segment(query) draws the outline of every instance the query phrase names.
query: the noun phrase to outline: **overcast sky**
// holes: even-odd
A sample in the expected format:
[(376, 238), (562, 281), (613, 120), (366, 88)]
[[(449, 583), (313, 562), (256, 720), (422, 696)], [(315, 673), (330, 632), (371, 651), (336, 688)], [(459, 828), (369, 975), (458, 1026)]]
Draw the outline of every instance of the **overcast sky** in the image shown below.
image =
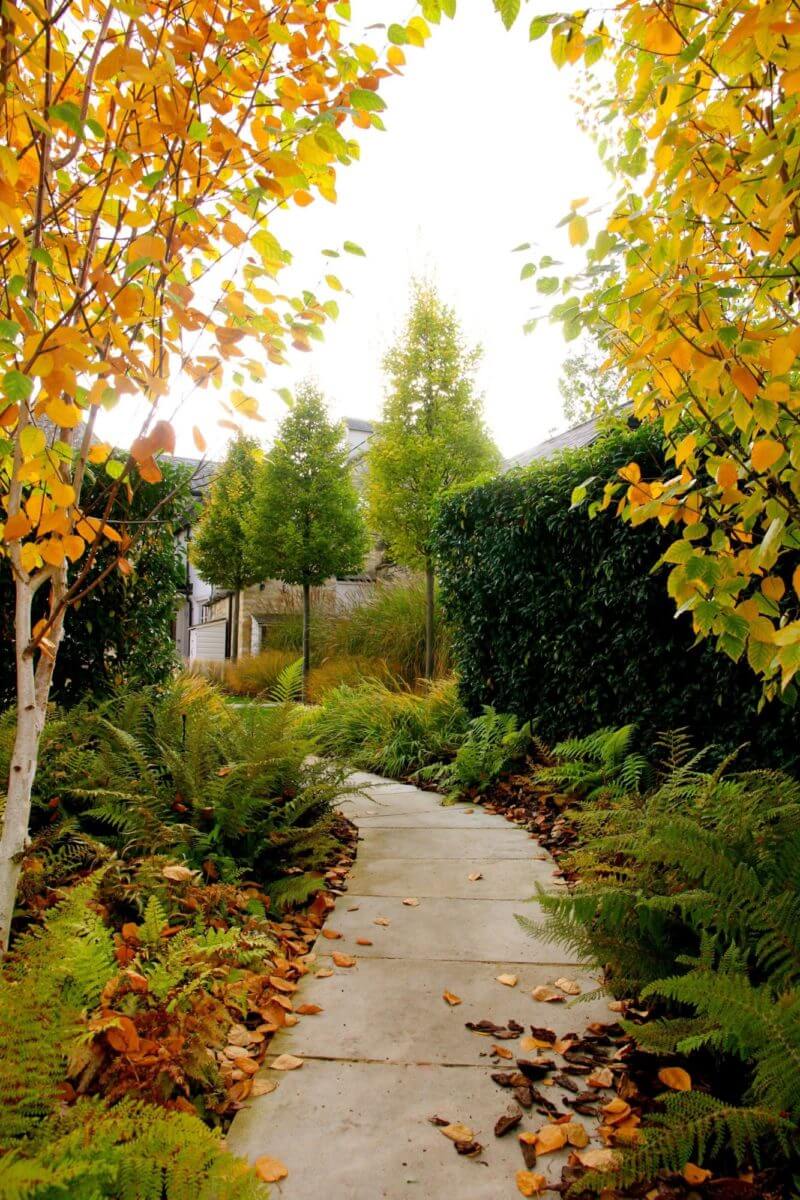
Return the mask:
[[(408, 48), (405, 74), (383, 85), (386, 132), (358, 131), (362, 160), (338, 171), (338, 202), (334, 207), (318, 198), (311, 207), (278, 213), (272, 228), (296, 256), (290, 274), (280, 276), (281, 287), (318, 286), (325, 271), (334, 268), (348, 292), (339, 295), (341, 313), (311, 354), (296, 353), (287, 368), (270, 368), (261, 410), (271, 419), (251, 430), (267, 440), (286, 409), (271, 389), (294, 384), (309, 374), (318, 379), (336, 416), (378, 417), (383, 394), (382, 355), (402, 326), (412, 275), (434, 279), (444, 299), (456, 308), (468, 338), (483, 345), (484, 357), (479, 377), (489, 427), (504, 455), (516, 454), (564, 425), (557, 379), (567, 349), (559, 326), (542, 325), (528, 336), (521, 329), (537, 300), (533, 282), (520, 282), (520, 270), (528, 255), (511, 253), (519, 242), (532, 241), (538, 252), (564, 258), (566, 234), (555, 226), (577, 196), (598, 199), (607, 192), (606, 176), (591, 140), (578, 129), (576, 106), (569, 93), (579, 79), (574, 70), (557, 71), (550, 58), (548, 38), (529, 44), (527, 32), (531, 15), (549, 10), (540, 0), (523, 7), (523, 19), (507, 34), (488, 0), (459, 0), (457, 17), (438, 26), (423, 50)], [(213, 393), (196, 394), (178, 418), (179, 453), (193, 454), (190, 425), (200, 424), (216, 457), (230, 435), (217, 427)], [(353, 13), (386, 22), (409, 14), (398, 0), (359, 0)], [(130, 410), (114, 412), (103, 431), (122, 443), (133, 426)], [(339, 247), (348, 238), (365, 248), (367, 258), (345, 255), (333, 264), (319, 253), (325, 247)], [(175, 379), (171, 400), (179, 400), (186, 382)], [(381, 36), (372, 30), (367, 38), (375, 45)]]

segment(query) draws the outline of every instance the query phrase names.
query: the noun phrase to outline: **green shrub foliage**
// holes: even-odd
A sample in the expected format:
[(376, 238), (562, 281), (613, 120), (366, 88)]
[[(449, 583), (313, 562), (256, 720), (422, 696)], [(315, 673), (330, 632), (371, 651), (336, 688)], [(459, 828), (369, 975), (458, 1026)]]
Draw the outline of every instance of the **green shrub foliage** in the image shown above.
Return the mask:
[[(673, 1098), (664, 1113), (664, 1127), (652, 1131), (645, 1146), (625, 1160), (623, 1181), (650, 1177), (657, 1168), (677, 1169), (688, 1159), (711, 1161), (724, 1147), (740, 1160), (793, 1152), (800, 1123), (800, 852), (800, 784), (778, 772), (758, 771), (731, 774), (729, 762), (714, 770), (703, 769), (704, 756), (689, 755), (684, 738), (668, 743), (666, 765), (656, 765), (655, 781), (646, 790), (607, 788), (585, 795), (574, 815), (581, 847), (566, 860), (581, 880), (570, 892), (539, 895), (548, 936), (605, 966), (608, 984), (618, 996), (638, 995), (657, 1004), (658, 1019), (630, 1028), (640, 1045), (656, 1053), (711, 1056), (719, 1083), (736, 1079), (733, 1095)], [(586, 747), (583, 762), (591, 774), (601, 742), (619, 742), (621, 731), (603, 731)], [(576, 744), (571, 745), (571, 766), (581, 761)], [(521, 918), (522, 923), (541, 933), (541, 927)]]
[(636, 721), (644, 735), (660, 729), (689, 725), (697, 744), (717, 743), (729, 748), (750, 741), (753, 761), (795, 761), (800, 743), (800, 716), (775, 701), (759, 714), (760, 689), (746, 665), (733, 663), (704, 642), (694, 647), (688, 616), (676, 617), (659, 572), (651, 573), (672, 538), (655, 527), (631, 528), (608, 511), (590, 519), (584, 506), (571, 510), (572, 490), (594, 475), (604, 481), (629, 461), (637, 460), (648, 477), (662, 468), (659, 429), (643, 428), (632, 431), (624, 427), (610, 431), (591, 447), (569, 452), (450, 495), (441, 505), (435, 533), (443, 607), (451, 626), (454, 657), (466, 705), (475, 714), (486, 704), (531, 720), (535, 731), (551, 742), (588, 733), (600, 726)]

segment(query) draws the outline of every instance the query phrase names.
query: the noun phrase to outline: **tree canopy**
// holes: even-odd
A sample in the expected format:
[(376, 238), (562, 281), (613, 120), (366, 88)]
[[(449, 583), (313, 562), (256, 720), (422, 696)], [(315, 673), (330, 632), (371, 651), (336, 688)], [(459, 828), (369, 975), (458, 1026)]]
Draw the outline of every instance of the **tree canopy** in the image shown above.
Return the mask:
[(367, 489), (371, 526), (386, 542), (397, 561), (416, 569), (425, 568), (431, 556), (434, 503), (444, 491), (498, 465), (499, 455), (487, 432), (482, 416), (482, 398), (475, 392), (474, 375), (481, 351), (466, 345), (454, 310), (445, 304), (431, 285), (416, 285), (406, 327), (383, 361), (389, 384), (382, 415), (369, 444)]
[(257, 579), (248, 552), (246, 528), (258, 467), (263, 456), (257, 441), (240, 433), (229, 445), (226, 457), (215, 473), (190, 543), (189, 556), (201, 576), (214, 586), (237, 591)]
[[(541, 294), (561, 293), (553, 312), (573, 338), (586, 329), (609, 342), (639, 419), (662, 421), (669, 450), (669, 469), (651, 477), (632, 464), (604, 489), (601, 507), (614, 503), (634, 523), (653, 518), (674, 529), (676, 537), (663, 558), (670, 566), (668, 587), (680, 611), (690, 611), (697, 635), (712, 636), (728, 655), (747, 658), (770, 692), (790, 686), (800, 664), (800, 312), (797, 281), (800, 270), (800, 198), (796, 168), (800, 109), (800, 41), (795, 7), (787, 0), (735, 6), (717, 0), (700, 6), (634, 2), (613, 10), (534, 17), (531, 37), (550, 32), (554, 62), (577, 64), (585, 72), (602, 56), (608, 60), (601, 89), (587, 89), (585, 120), (596, 131), (602, 155), (621, 185), (612, 212), (589, 245), (586, 269), (562, 279), (552, 273), (552, 260), (530, 268)], [(578, 199), (564, 219), (573, 246), (589, 241), (591, 216)]]

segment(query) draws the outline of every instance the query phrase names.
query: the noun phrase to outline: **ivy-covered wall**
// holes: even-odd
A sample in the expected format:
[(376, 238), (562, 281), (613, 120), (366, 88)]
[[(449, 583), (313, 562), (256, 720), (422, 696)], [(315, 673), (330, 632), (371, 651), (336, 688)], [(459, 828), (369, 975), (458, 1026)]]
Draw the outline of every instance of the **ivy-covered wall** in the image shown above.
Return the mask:
[(617, 429), (590, 446), (451, 494), (440, 507), (436, 535), (443, 607), (452, 629), (455, 657), (464, 698), (472, 711), (487, 703), (533, 720), (536, 731), (550, 742), (600, 727), (636, 721), (645, 737), (670, 728), (689, 727), (698, 747), (714, 742), (729, 749), (749, 741), (751, 761), (792, 763), (800, 757), (800, 713), (775, 701), (759, 713), (760, 688), (749, 668), (720, 655), (709, 641), (695, 645), (688, 616), (678, 616), (666, 591), (664, 570), (651, 572), (670, 539), (655, 524), (633, 529), (609, 511), (590, 519), (584, 507), (570, 509), (572, 489), (592, 475), (604, 480), (635, 458), (646, 475), (659, 474), (663, 465), (657, 428)]

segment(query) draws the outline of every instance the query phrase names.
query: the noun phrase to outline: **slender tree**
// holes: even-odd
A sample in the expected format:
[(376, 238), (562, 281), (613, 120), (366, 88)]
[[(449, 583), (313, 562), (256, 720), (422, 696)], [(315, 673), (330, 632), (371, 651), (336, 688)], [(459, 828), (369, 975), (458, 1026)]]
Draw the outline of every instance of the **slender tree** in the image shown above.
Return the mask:
[(342, 427), (329, 419), (322, 396), (316, 387), (309, 383), (300, 388), (295, 403), (282, 424), (276, 442), (265, 459), (256, 483), (254, 501), (248, 516), (248, 542), (251, 567), (259, 578), (274, 577), (303, 587), (303, 684), (305, 693), (310, 661), (311, 589), (332, 576), (361, 570), (368, 547), (368, 540)]
[(432, 548), (432, 526), (435, 501), (448, 487), (468, 480), (499, 465), (499, 455), (486, 430), (482, 414), (482, 398), (474, 391), (474, 373), (481, 350), (467, 348), (453, 309), (445, 305), (431, 285), (415, 285), (409, 318), (402, 335), (386, 356), (384, 365), (390, 381), (382, 418), (369, 444), (367, 489), (372, 527), (387, 543), (393, 556), (401, 563), (426, 573), (426, 675), (431, 678), (434, 668), (434, 613), (435, 569)]
[(227, 456), (215, 476), (189, 548), (190, 560), (204, 579), (215, 586), (231, 590), (232, 596), (230, 656), (235, 662), (239, 656), (239, 633), (240, 595), (242, 588), (258, 581), (259, 576), (253, 572), (247, 549), (246, 524), (259, 463), (262, 456), (257, 441), (240, 433), (229, 445)]

